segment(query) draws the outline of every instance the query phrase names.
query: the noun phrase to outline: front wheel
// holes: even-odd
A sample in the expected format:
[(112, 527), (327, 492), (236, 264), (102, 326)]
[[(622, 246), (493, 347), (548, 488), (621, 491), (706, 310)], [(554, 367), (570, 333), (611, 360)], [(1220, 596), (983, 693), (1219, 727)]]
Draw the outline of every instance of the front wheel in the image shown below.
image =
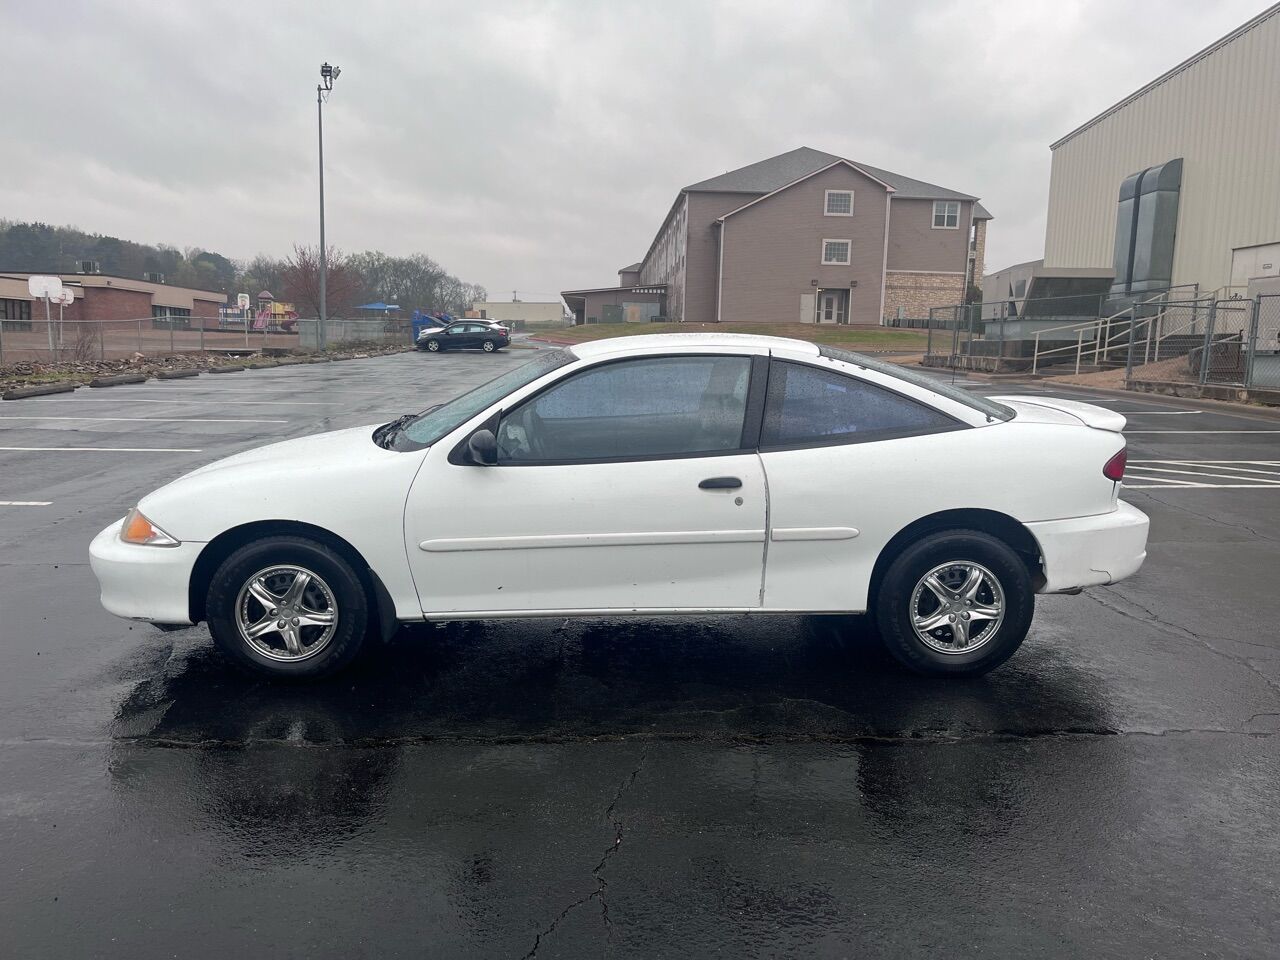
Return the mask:
[(441, 349), (441, 343), (437, 340), (433, 339), (426, 342), (426, 349), (430, 352), (439, 352)]
[(369, 601), (359, 577), (342, 556), (323, 544), (297, 536), (268, 537), (239, 548), (219, 566), (209, 584), (206, 607), (209, 629), (216, 643), (235, 664), (252, 673), (286, 679), (309, 679), (332, 674), (349, 664), (361, 649), (369, 619)]
[(1028, 632), (1034, 610), (1034, 589), (1025, 563), (1007, 544), (991, 535), (975, 530), (954, 530), (929, 535), (904, 550), (890, 565), (883, 578), (875, 600), (876, 619), (886, 648), (899, 662), (915, 672), (934, 675), (982, 675), (1003, 663), (1017, 650)]

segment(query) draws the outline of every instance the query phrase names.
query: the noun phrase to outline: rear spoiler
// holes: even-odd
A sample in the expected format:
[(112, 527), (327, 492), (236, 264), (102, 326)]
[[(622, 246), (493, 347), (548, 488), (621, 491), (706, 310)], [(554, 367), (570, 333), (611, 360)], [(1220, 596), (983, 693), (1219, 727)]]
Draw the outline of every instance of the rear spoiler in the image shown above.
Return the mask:
[(1126, 417), (1119, 413), (1096, 405), (1073, 400), (1023, 395), (991, 398), (992, 401), (1042, 407), (1068, 414), (1092, 428), (1118, 433), (1123, 430), (1127, 422)]

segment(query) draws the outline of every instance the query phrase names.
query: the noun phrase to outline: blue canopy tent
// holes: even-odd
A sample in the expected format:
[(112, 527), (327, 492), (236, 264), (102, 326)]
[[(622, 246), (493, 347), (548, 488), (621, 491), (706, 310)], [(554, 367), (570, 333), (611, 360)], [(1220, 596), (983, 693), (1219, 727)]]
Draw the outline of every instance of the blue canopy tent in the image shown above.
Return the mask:
[(381, 301), (371, 303), (358, 306), (356, 309), (373, 311), (385, 314), (391, 312), (398, 311), (402, 308), (397, 304), (388, 304)]

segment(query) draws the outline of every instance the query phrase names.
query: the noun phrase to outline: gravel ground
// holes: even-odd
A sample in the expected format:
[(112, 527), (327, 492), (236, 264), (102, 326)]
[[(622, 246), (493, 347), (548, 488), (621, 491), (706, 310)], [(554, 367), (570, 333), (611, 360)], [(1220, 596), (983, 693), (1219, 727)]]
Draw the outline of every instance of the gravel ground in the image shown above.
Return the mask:
[[(219, 353), (199, 353), (152, 356), (137, 354), (128, 359), (82, 360), (52, 362), (22, 361), (0, 367), (0, 390), (29, 385), (62, 381), (87, 382), (96, 377), (138, 373), (151, 376), (166, 370), (191, 369), (207, 369), (211, 367), (251, 365), (255, 363), (285, 364), (313, 362), (323, 359), (318, 353), (298, 351), (282, 357), (266, 357), (256, 354), (248, 357), (227, 355)], [(331, 360), (363, 358), (401, 352), (412, 348), (406, 345), (354, 344), (345, 349), (327, 351), (324, 356)]]

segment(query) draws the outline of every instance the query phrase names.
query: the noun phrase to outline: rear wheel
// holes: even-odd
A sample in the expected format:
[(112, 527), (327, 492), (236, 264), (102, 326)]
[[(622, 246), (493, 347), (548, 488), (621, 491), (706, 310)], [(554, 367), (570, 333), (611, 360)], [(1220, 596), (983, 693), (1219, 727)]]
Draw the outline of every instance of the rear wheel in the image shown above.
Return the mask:
[(368, 623), (368, 598), (358, 576), (342, 556), (321, 543), (299, 537), (280, 536), (263, 539), (238, 549), (220, 565), (210, 582), (206, 604), (210, 631), (216, 643), (238, 666), (253, 673), (279, 678), (306, 679), (332, 674), (349, 664), (360, 650)]
[(497, 346), (494, 340), (486, 339), (482, 345), (483, 352), (495, 352)]
[(875, 602), (876, 619), (886, 648), (900, 663), (917, 672), (935, 675), (982, 675), (1004, 662), (1017, 650), (1028, 632), (1034, 610), (1034, 590), (1025, 563), (1006, 543), (978, 530), (953, 530), (930, 535), (906, 548), (890, 565), (883, 578)]

